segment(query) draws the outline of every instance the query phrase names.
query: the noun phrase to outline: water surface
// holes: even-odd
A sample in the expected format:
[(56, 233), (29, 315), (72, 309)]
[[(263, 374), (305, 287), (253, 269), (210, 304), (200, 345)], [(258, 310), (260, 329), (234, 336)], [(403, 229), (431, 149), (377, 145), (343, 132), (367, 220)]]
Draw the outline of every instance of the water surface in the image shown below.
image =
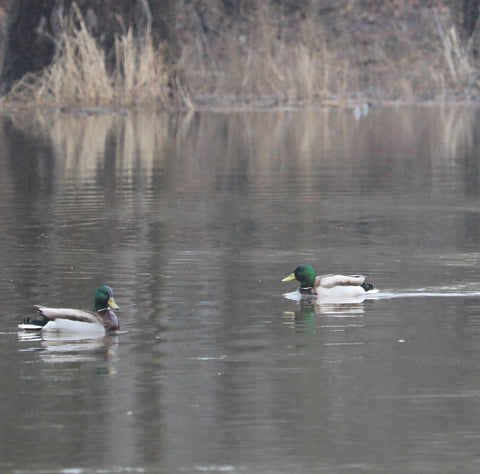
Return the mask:
[[(357, 121), (351, 110), (172, 115), (141, 113), (111, 114), (34, 114), (0, 118), (0, 313), (1, 317), (0, 466), (2, 472), (29, 473), (208, 472), (303, 473), (390, 472), (479, 472), (480, 404), (480, 316), (479, 311), (480, 169), (478, 151), (479, 110), (472, 108), (375, 108)], [(31, 315), (34, 304), (91, 308), (95, 288), (105, 283), (113, 287), (120, 308), (121, 333), (96, 340), (78, 340), (18, 333), (16, 321)], [(295, 290), (295, 284), (280, 282), (298, 263), (310, 263), (321, 273), (363, 273), (382, 291), (375, 299), (351, 303), (295, 301), (282, 296)]]

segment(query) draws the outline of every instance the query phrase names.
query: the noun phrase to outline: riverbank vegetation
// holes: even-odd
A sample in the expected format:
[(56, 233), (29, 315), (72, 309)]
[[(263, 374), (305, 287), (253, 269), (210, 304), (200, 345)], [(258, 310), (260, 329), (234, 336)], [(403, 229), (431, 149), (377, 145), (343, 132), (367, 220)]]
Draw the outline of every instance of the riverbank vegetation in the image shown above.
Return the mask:
[(15, 83), (2, 101), (63, 107), (94, 106), (156, 106), (165, 108), (314, 106), (319, 105), (340, 105), (349, 103), (391, 101), (404, 103), (453, 100), (477, 100), (480, 92), (479, 74), (475, 46), (475, 32), (467, 37), (452, 20), (450, 9), (439, 2), (379, 2), (374, 10), (363, 9), (354, 2), (340, 2), (330, 9), (320, 1), (303, 2), (303, 8), (281, 7), (279, 3), (255, 1), (231, 3), (231, 11), (226, 12), (226, 2), (182, 1), (177, 6), (175, 30), (178, 46), (174, 57), (168, 53), (168, 45), (154, 45), (150, 24), (139, 34), (131, 28), (115, 36), (112, 52), (105, 51), (91, 32), (91, 26), (77, 7), (61, 19), (61, 32), (56, 39), (56, 53), (50, 65), (39, 72), (28, 74)]

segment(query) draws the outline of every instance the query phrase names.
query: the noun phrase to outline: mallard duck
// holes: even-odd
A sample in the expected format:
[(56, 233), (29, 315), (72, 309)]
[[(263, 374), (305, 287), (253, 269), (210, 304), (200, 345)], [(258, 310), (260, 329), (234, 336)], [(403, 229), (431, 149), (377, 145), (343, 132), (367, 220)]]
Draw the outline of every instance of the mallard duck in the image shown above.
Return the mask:
[(322, 275), (317, 277), (313, 268), (308, 265), (298, 265), (290, 275), (282, 279), (282, 282), (296, 280), (300, 282), (300, 286), (298, 290), (302, 294), (341, 298), (348, 297), (358, 297), (379, 292), (370, 284), (365, 282), (366, 277), (359, 275), (338, 275), (332, 274)]
[(38, 311), (41, 317), (37, 319), (25, 318), (19, 326), (20, 329), (65, 332), (94, 333), (100, 334), (113, 331), (119, 329), (119, 323), (116, 315), (111, 309), (119, 310), (119, 308), (115, 302), (112, 289), (108, 286), (102, 286), (95, 294), (94, 304), (96, 313), (75, 309), (53, 308), (36, 305), (35, 307)]

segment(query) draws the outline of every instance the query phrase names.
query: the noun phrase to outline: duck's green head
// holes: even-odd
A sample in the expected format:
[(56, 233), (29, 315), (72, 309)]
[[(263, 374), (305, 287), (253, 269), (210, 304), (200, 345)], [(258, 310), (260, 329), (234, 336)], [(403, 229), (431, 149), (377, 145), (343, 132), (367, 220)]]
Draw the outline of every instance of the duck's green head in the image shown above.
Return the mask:
[(316, 274), (312, 267), (308, 265), (298, 265), (294, 270), (289, 276), (285, 277), (282, 281), (289, 281), (296, 280), (300, 282), (300, 288), (312, 288), (315, 284)]
[(119, 308), (115, 302), (112, 289), (108, 286), (103, 286), (96, 291), (94, 302), (96, 312), (97, 311), (103, 310), (109, 307), (118, 310)]

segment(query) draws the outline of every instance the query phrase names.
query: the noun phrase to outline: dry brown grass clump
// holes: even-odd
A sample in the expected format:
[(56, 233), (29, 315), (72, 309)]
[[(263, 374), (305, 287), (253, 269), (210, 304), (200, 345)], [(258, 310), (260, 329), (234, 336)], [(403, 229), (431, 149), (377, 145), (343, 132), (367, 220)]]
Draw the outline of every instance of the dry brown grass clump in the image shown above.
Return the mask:
[(289, 104), (346, 103), (352, 100), (390, 100), (407, 102), (443, 99), (471, 92), (476, 69), (473, 65), (473, 56), (467, 45), (462, 44), (448, 11), (438, 12), (431, 8), (410, 7), (395, 8), (395, 17), (385, 1), (385, 11), (367, 11), (351, 2), (330, 3), (323, 9), (313, 8), (318, 2), (309, 2), (311, 7), (295, 15), (267, 2), (246, 2), (249, 8), (239, 12), (234, 21), (225, 20), (220, 3), (213, 0), (208, 3), (208, 14), (201, 15), (193, 4), (184, 5), (184, 27), (179, 31), (183, 52), (177, 64), (182, 71), (194, 101), (198, 103), (213, 101), (219, 105), (231, 102), (287, 105)]
[(447, 12), (424, 7), (409, 11), (407, 6), (394, 8), (395, 18), (387, 1), (373, 16), (353, 2), (325, 3), (323, 10), (313, 0), (303, 12), (286, 12), (275, 2), (252, 1), (241, 3), (235, 16), (227, 16), (220, 0), (178, 2), (178, 21), (176, 27), (180, 53), (175, 64), (167, 68), (161, 48), (154, 47), (149, 29), (141, 38), (135, 38), (130, 30), (124, 35), (116, 38), (114, 60), (109, 59), (90, 33), (78, 10), (67, 20), (63, 21), (63, 31), (58, 42), (56, 59), (42, 74), (26, 76), (14, 86), (7, 98), (36, 104), (86, 106), (154, 106), (167, 107), (180, 104), (185, 107), (247, 105), (276, 106), (289, 105), (342, 104), (357, 100), (414, 102), (455, 97), (468, 98), (479, 94), (478, 72), (470, 46), (461, 41)]
[[(214, 98), (217, 103), (263, 101), (270, 103), (301, 103), (326, 100), (345, 93), (346, 77), (351, 64), (348, 57), (328, 45), (329, 40), (322, 24), (311, 17), (293, 23), (267, 2), (257, 2), (257, 6), (234, 24), (223, 22), (221, 12), (216, 15), (213, 6), (210, 12), (208, 25), (202, 24), (192, 5), (185, 6), (185, 34), (180, 31), (182, 52), (177, 65), (188, 84), (192, 95), (197, 102)], [(210, 37), (204, 34), (205, 29), (214, 32)]]
[(168, 100), (167, 71), (161, 50), (154, 49), (151, 33), (148, 29), (142, 39), (134, 38), (131, 28), (126, 35), (115, 38), (115, 63), (111, 71), (107, 69), (105, 53), (90, 33), (80, 14), (77, 10), (70, 22), (63, 21), (62, 33), (57, 45), (58, 53), (51, 66), (39, 74), (26, 76), (15, 84), (7, 98), (38, 104), (69, 106), (107, 106), (116, 105), (120, 106), (166, 104)]

